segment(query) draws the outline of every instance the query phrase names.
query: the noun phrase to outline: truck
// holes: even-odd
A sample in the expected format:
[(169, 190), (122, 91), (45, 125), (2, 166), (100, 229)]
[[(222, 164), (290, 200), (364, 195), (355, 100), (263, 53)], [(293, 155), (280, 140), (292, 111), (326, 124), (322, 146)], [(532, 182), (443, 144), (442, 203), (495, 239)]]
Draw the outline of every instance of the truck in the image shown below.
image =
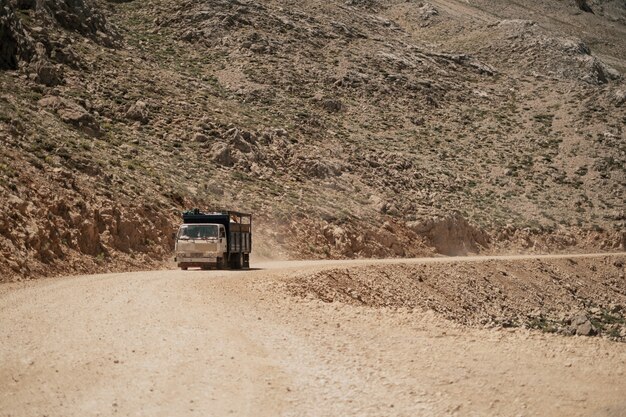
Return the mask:
[(203, 213), (198, 208), (181, 213), (183, 222), (175, 235), (175, 261), (182, 270), (193, 268), (209, 269), (213, 267), (217, 269), (222, 269), (226, 268), (235, 269), (249, 268), (249, 262), (252, 245), (252, 215), (235, 211), (223, 210)]

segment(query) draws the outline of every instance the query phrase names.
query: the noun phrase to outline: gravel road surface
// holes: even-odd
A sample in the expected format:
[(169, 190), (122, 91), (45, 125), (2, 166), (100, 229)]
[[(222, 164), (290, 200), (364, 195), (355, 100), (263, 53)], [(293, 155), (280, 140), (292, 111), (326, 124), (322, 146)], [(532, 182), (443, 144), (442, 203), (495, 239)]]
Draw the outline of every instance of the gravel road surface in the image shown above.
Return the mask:
[[(595, 338), (561, 336), (520, 329), (489, 329), (465, 327), (445, 320), (430, 311), (410, 311), (382, 308), (370, 308), (296, 298), (275, 289), (271, 283), (327, 268), (369, 264), (450, 262), (450, 257), (407, 260), (353, 261), (305, 261), (256, 263), (251, 271), (183, 271), (173, 270), (56, 278), (0, 286), (0, 416), (443, 416), (626, 416), (626, 344)], [(468, 262), (504, 259), (533, 259), (537, 256), (462, 258)]]

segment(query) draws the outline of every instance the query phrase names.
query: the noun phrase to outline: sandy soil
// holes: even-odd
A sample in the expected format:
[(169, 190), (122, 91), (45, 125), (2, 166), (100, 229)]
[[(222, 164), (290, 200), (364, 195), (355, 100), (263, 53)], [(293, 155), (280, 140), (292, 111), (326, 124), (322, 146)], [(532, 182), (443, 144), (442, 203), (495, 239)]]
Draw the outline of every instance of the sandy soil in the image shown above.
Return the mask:
[[(393, 263), (397, 261), (272, 262), (254, 265), (259, 269), (248, 271), (163, 271), (69, 277), (0, 286), (0, 416), (87, 416), (91, 415), (202, 416), (242, 415), (259, 416), (408, 416), (471, 415), (614, 416), (626, 414), (626, 345), (599, 338), (567, 337), (519, 329), (488, 329), (467, 327), (445, 320), (431, 311), (375, 308), (294, 297), (275, 289), (275, 282), (292, 280), (295, 275), (341, 266)], [(405, 260), (409, 263), (445, 262), (449, 259)], [(469, 259), (465, 261), (479, 263), (485, 260)]]

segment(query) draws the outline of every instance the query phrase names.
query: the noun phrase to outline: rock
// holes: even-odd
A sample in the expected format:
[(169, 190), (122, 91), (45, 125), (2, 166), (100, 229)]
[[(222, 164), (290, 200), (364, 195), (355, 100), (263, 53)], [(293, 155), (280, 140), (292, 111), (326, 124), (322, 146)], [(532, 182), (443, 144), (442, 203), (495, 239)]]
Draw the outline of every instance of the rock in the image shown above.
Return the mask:
[(332, 113), (340, 112), (343, 108), (343, 104), (340, 100), (332, 99), (326, 99), (321, 102), (322, 107), (327, 111), (327, 112)]
[(94, 117), (83, 108), (77, 105), (77, 106), (69, 108), (64, 108), (59, 110), (58, 113), (60, 117), (64, 122), (75, 126), (91, 136), (100, 136), (100, 128)]
[(438, 11), (432, 4), (428, 3), (424, 3), (419, 9), (420, 16), (423, 20), (427, 20), (434, 16), (436, 16), (440, 13)]
[(29, 10), (34, 9), (36, 5), (36, 1), (34, 0), (16, 0), (15, 4), (18, 9), (23, 10)]
[(94, 3), (84, 0), (74, 0), (70, 1), (62, 0), (44, 0), (37, 9), (41, 13), (45, 13), (49, 15), (57, 21), (59, 25), (68, 30), (80, 33), (105, 46), (115, 46), (119, 35), (107, 22), (105, 17), (97, 8)]
[(449, 255), (464, 255), (470, 252), (478, 253), (481, 247), (488, 247), (491, 240), (490, 236), (484, 231), (473, 225), (461, 216), (457, 214), (441, 219), (435, 218), (422, 222), (408, 222), (407, 226), (416, 233), (427, 238), (436, 249), (438, 253)]
[(196, 133), (195, 135), (194, 133), (193, 140), (195, 142), (204, 143), (209, 141), (209, 137), (201, 133)]
[(231, 150), (226, 144), (222, 143), (216, 143), (211, 149), (211, 159), (221, 165), (230, 167), (234, 165), (234, 161)]
[(32, 75), (36, 82), (48, 86), (55, 86), (63, 83), (63, 73), (62, 69), (60, 65), (53, 65), (48, 60), (40, 59), (31, 64)]
[(588, 72), (583, 78), (584, 81), (595, 85), (606, 84), (610, 80), (616, 80), (621, 77), (619, 72), (613, 68), (612, 68), (597, 58), (592, 56), (585, 56), (584, 62)]
[(29, 61), (35, 52), (32, 38), (26, 34), (23, 27), (12, 6), (7, 0), (0, 0), (0, 69), (9, 69), (13, 70), (17, 69), (19, 61)]
[(575, 0), (577, 5), (579, 9), (585, 12), (591, 13), (593, 14), (594, 13), (590, 6), (588, 5), (587, 0)]
[(573, 334), (585, 336), (592, 336), (597, 334), (597, 329), (593, 325), (585, 312), (580, 312), (573, 316), (570, 321), (569, 331)]
[(57, 96), (48, 96), (39, 100), (38, 104), (42, 107), (47, 108), (57, 113), (63, 122), (67, 123), (76, 127), (80, 130), (92, 137), (99, 137), (102, 133), (99, 125), (95, 117), (88, 112), (85, 108), (69, 100), (61, 98)]
[(251, 144), (244, 140), (242, 135), (238, 132), (232, 137), (232, 138), (230, 142), (231, 146), (235, 149), (236, 149), (244, 153), (250, 153), (252, 150)]
[(590, 321), (586, 321), (586, 322), (576, 327), (576, 334), (578, 335), (587, 336), (591, 336), (596, 335), (597, 331)]
[(142, 124), (146, 124), (149, 119), (149, 113), (148, 108), (146, 103), (138, 99), (134, 104), (130, 106), (126, 112), (126, 118), (137, 121), (141, 122)]
[(618, 90), (614, 92), (613, 97), (613, 103), (618, 107), (622, 105), (626, 102), (626, 90)]

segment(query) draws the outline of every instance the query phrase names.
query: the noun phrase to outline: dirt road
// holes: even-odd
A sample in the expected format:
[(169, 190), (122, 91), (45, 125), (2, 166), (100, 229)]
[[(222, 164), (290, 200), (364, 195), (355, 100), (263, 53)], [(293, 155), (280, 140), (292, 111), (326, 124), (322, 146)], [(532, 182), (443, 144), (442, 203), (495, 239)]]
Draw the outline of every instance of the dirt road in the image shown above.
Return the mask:
[[(0, 416), (245, 416), (518, 416), (626, 416), (626, 344), (596, 338), (566, 337), (524, 330), (467, 328), (439, 318), (432, 312), (369, 308), (293, 298), (265, 284), (288, 279), (298, 273), (340, 266), (398, 263), (399, 261), (277, 262), (256, 264), (257, 271), (162, 271), (69, 277), (0, 286)], [(405, 260), (409, 263), (449, 262), (448, 258)], [(467, 258), (467, 263), (485, 260)]]

